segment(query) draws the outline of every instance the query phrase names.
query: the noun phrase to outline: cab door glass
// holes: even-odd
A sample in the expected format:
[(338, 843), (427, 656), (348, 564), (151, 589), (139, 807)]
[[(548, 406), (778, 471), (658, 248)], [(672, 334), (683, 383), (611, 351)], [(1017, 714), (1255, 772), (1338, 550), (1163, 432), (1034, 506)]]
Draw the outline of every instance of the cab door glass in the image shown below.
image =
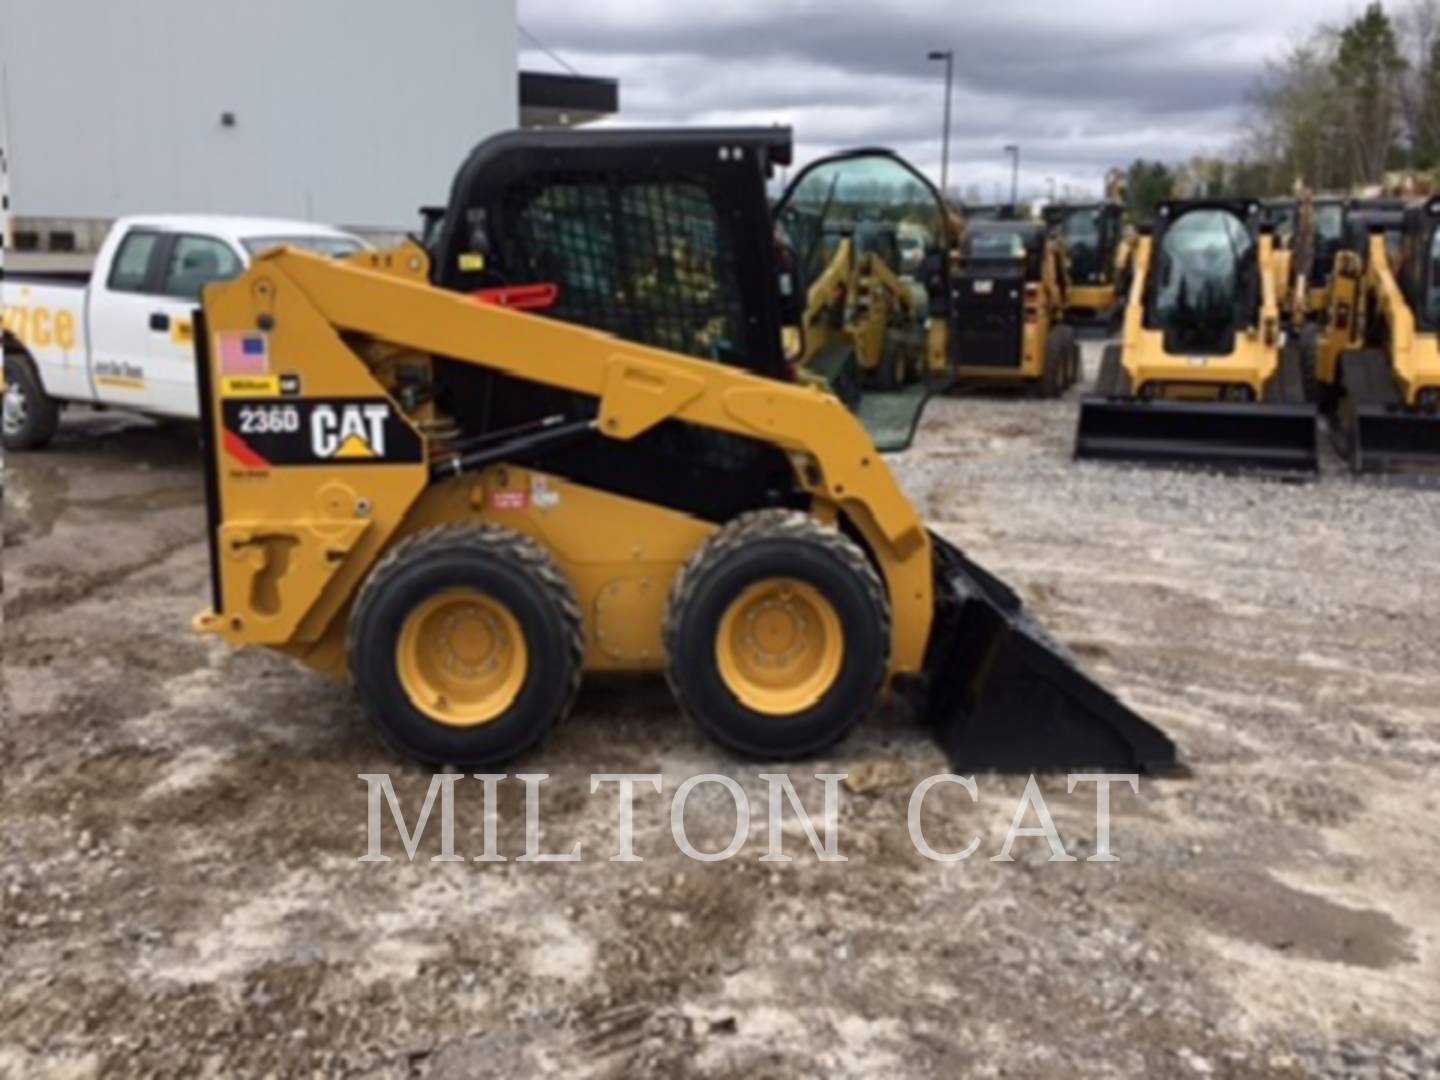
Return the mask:
[(244, 270), (241, 260), (226, 243), (210, 237), (183, 235), (175, 237), (162, 283), (162, 294), (175, 298), (199, 301), (204, 285), (237, 277)]
[(856, 254), (874, 253), (921, 295), (921, 310), (925, 308), (923, 273), (926, 252), (943, 245), (943, 209), (933, 188), (898, 160), (887, 155), (862, 155), (826, 161), (810, 169), (790, 191), (778, 217), (787, 242), (792, 246), (805, 289), (824, 274), (844, 238), (851, 238)]

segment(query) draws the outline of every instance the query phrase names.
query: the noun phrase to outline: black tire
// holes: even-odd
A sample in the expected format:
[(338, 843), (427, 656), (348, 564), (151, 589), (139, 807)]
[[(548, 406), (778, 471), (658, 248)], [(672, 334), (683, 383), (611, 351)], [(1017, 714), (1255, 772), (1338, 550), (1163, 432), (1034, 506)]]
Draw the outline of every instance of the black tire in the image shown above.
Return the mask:
[[(349, 619), (347, 647), (351, 677), (368, 717), (389, 744), (427, 764), (486, 765), (514, 758), (537, 743), (571, 709), (580, 684), (584, 650), (582, 618), (573, 589), (548, 553), (531, 539), (502, 527), (461, 525), (439, 527), (410, 536), (389, 552), (369, 575)], [(522, 683), (510, 706), (490, 721), (471, 727), (450, 726), (434, 719), (415, 705), (401, 678), (397, 653), (406, 617), (427, 599), (453, 588), (473, 589), (504, 606), (520, 627), (528, 656)]]
[(1051, 327), (1049, 347), (1055, 349), (1060, 359), (1059, 393), (1062, 395), (1078, 382), (1079, 348), (1074, 329), (1065, 325), (1055, 325)]
[(1035, 385), (1035, 392), (1040, 398), (1053, 399), (1063, 394), (1065, 386), (1064, 379), (1068, 362), (1063, 340), (1057, 328), (1052, 328), (1047, 338), (1044, 351), (1042, 371)]
[(1265, 387), (1264, 394), (1264, 401), (1271, 404), (1292, 405), (1305, 405), (1307, 401), (1300, 346), (1292, 343), (1281, 350), (1276, 373)]
[[(839, 531), (799, 511), (767, 510), (745, 514), (728, 524), (703, 545), (677, 575), (670, 597), (664, 629), (668, 681), (681, 708), (702, 731), (730, 749), (757, 759), (793, 758), (812, 754), (839, 741), (876, 704), (886, 677), (890, 645), (891, 610), (880, 577), (861, 549)], [(769, 578), (792, 578), (818, 591), (838, 617), (844, 646), (838, 672), (813, 705), (789, 716), (762, 712), (745, 705), (723, 678), (717, 656), (717, 639), (726, 610), (748, 587)]]
[(19, 353), (7, 352), (4, 356), (5, 395), (3, 429), (3, 448), (9, 451), (26, 451), (42, 449), (52, 440), (58, 428), (60, 409), (59, 404), (47, 395), (29, 358)]
[(1098, 396), (1109, 398), (1120, 398), (1128, 396), (1128, 376), (1123, 367), (1123, 348), (1119, 345), (1110, 345), (1105, 348), (1097, 378), (1095, 391)]
[(1307, 402), (1317, 403), (1321, 401), (1322, 393), (1318, 378), (1319, 329), (1314, 326), (1306, 326), (1300, 330), (1297, 336), (1303, 385)]

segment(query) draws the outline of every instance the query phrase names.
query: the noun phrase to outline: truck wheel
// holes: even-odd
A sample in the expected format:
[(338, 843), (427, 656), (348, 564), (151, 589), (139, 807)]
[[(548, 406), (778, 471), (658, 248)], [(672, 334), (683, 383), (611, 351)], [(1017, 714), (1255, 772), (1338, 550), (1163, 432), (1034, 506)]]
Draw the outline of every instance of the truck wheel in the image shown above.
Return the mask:
[(5, 450), (22, 451), (41, 449), (51, 441), (58, 427), (60, 410), (57, 402), (46, 394), (30, 360), (21, 354), (7, 352), (4, 356), (5, 389), (3, 399), (3, 445)]
[(677, 576), (668, 605), (664, 629), (668, 681), (682, 710), (708, 735), (734, 751), (757, 758), (790, 758), (814, 753), (840, 740), (876, 703), (887, 673), (890, 641), (890, 609), (880, 578), (859, 547), (836, 529), (794, 510), (768, 510), (744, 514), (722, 529), (701, 547)]
[(347, 644), (350, 674), (366, 713), (385, 739), (406, 753), (428, 764), (482, 765), (513, 758), (537, 743), (571, 708), (580, 683), (584, 648), (581, 612), (571, 586), (545, 550), (523, 535), (498, 527), (445, 526), (418, 533), (396, 546), (371, 573), (350, 615)]

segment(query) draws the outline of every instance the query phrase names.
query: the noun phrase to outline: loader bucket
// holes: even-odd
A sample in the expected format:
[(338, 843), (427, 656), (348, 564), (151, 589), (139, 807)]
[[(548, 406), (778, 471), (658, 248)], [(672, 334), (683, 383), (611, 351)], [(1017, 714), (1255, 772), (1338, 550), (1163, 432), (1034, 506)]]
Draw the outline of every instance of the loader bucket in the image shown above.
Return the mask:
[(1126, 460), (1232, 471), (1318, 472), (1318, 410), (1311, 405), (1234, 404), (1219, 402), (1153, 402), (1092, 397), (1082, 401), (1075, 448), (1076, 459)]
[(1182, 769), (1176, 746), (1171, 739), (1085, 675), (1030, 617), (1013, 591), (940, 538), (934, 536), (936, 619), (926, 659), (924, 707), (927, 721), (955, 769), (962, 771), (1038, 771), (1100, 769), (1122, 772), (1162, 772)]
[(1392, 411), (1379, 405), (1360, 405), (1354, 412), (1355, 427), (1349, 433), (1349, 444), (1346, 448), (1347, 455), (1355, 472), (1403, 471), (1408, 467), (1440, 467), (1440, 416)]

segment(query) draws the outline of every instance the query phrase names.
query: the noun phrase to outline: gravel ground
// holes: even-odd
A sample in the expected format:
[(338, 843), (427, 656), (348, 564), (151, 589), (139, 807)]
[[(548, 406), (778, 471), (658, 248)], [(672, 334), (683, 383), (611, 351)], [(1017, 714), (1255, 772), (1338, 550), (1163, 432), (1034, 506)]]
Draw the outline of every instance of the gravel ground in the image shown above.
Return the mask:
[[(937, 848), (981, 840), (975, 858), (947, 865), (922, 859), (906, 833), (907, 802), (919, 779), (946, 770), (938, 750), (900, 715), (876, 716), (826, 758), (791, 770), (801, 797), (818, 809), (818, 773), (851, 773), (839, 796), (839, 863), (817, 861), (793, 820), (781, 837), (794, 862), (764, 863), (766, 767), (732, 759), (688, 730), (658, 679), (588, 686), (573, 719), (511, 772), (541, 773), (545, 851), (583, 850), (576, 864), (525, 864), (524, 792), (513, 778), (502, 783), (492, 821), (503, 862), (430, 862), (440, 843), (432, 825), (412, 863), (388, 829), (389, 863), (366, 863), (366, 773), (389, 772), (412, 823), (430, 776), (393, 758), (365, 728), (346, 691), (271, 655), (234, 652), (190, 635), (189, 620), (207, 596), (198, 466), (191, 433), (104, 416), (74, 417), (50, 453), (10, 458), (5, 496), (3, 802), (0, 866), (0, 1076), (322, 1074), (455, 1077), (561, 1069), (579, 1075), (739, 1075), (1409, 1077), (1440, 1075), (1440, 854), (1435, 829), (1440, 732), (1435, 651), (1440, 492), (1351, 479), (1332, 458), (1319, 482), (1294, 484), (1073, 464), (1068, 457), (1078, 400), (1049, 403), (993, 397), (938, 401), (928, 411), (918, 446), (892, 463), (934, 526), (1020, 590), (1042, 620), (1106, 683), (1180, 742), (1194, 774), (1116, 791), (1112, 863), (1084, 861), (1097, 844), (1092, 787), (1068, 794), (1063, 776), (1039, 782), (1073, 862), (1051, 862), (1044, 838), (1017, 839), (1012, 862), (996, 862), (1026, 779), (980, 776), (977, 801), (952, 785), (930, 794), (924, 823)], [(745, 848), (729, 862), (687, 859), (670, 838), (671, 796), (686, 777), (708, 771), (734, 778), (757, 807)], [(591, 772), (661, 773), (665, 792), (636, 794), (634, 863), (616, 863), (615, 794), (589, 792)], [(695, 791), (686, 821), (697, 848), (722, 849), (736, 825), (730, 797), (713, 783)], [(480, 855), (486, 821), (480, 782), (456, 785), (456, 849)]]

